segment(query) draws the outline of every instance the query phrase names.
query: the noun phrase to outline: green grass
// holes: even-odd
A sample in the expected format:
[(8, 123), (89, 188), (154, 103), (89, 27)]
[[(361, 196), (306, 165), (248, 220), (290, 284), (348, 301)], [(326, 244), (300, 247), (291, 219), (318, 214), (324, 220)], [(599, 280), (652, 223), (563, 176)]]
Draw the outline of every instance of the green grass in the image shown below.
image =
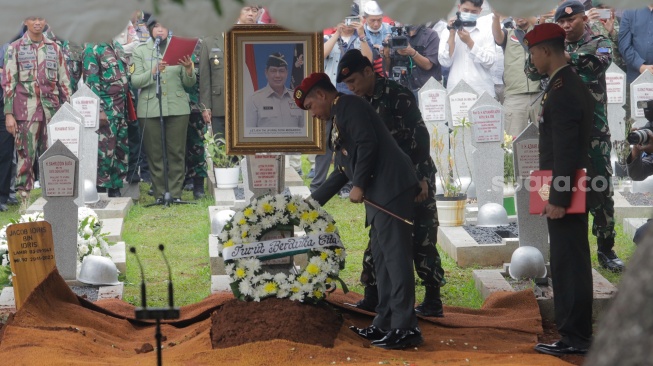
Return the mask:
[[(153, 202), (153, 198), (146, 194), (149, 185), (141, 183), (141, 198), (125, 219), (123, 238), (127, 245), (136, 247), (144, 267), (146, 281), (148, 285), (148, 306), (162, 306), (167, 304), (167, 270), (158, 248), (158, 244), (164, 244), (167, 257), (171, 264), (175, 291), (175, 303), (180, 306), (196, 303), (210, 294), (210, 270), (207, 241), (210, 230), (208, 207), (213, 204), (210, 198), (200, 200), (194, 205), (176, 205), (169, 207), (156, 206), (147, 208), (143, 205)], [(352, 204), (348, 200), (335, 197), (324, 208), (334, 216), (343, 242), (347, 249), (346, 267), (341, 273), (341, 277), (351, 290), (362, 293), (363, 289), (359, 282), (362, 254), (368, 242), (368, 230), (365, 226), (364, 205)], [(461, 268), (439, 248), (447, 283), (442, 289), (443, 300), (446, 305), (473, 308), (479, 308), (484, 300), (476, 289), (472, 277), (472, 268)], [(134, 256), (127, 252), (127, 272), (119, 277), (125, 283), (124, 299), (135, 305), (140, 305), (140, 273)], [(635, 251), (632, 239), (624, 236), (621, 225), (617, 225), (616, 251), (626, 263)], [(590, 243), (593, 267), (613, 284), (617, 284), (622, 276), (601, 269), (596, 259), (596, 240), (590, 233)], [(18, 218), (18, 206), (10, 206), (10, 211), (0, 214), (0, 225), (8, 224), (11, 218)], [(415, 290), (418, 301), (423, 298), (423, 286), (418, 285)], [(192, 201), (192, 192), (184, 192), (183, 199)], [(307, 173), (311, 168), (304, 157), (303, 168)], [(6, 278), (0, 278), (0, 287), (7, 284)], [(41, 193), (34, 191), (31, 199), (36, 199)], [(305, 179), (307, 185), (311, 182)]]

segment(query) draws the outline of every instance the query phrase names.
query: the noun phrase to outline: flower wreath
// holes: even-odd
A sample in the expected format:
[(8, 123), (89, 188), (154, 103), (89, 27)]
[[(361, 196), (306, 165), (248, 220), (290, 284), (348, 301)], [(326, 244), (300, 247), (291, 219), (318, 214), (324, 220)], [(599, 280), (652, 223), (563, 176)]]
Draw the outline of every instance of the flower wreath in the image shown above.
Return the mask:
[[(221, 256), (227, 258), (226, 252), (237, 248), (252, 249), (252, 244), (262, 245), (259, 241), (264, 234), (276, 229), (278, 225), (292, 225), (300, 227), (309, 236), (292, 239), (302, 240), (317, 235), (323, 235), (337, 239), (337, 244), (330, 246), (319, 246), (303, 251), (308, 253), (308, 265), (298, 275), (282, 273), (273, 274), (263, 271), (260, 258), (254, 256), (250, 256), (233, 259), (225, 259), (225, 269), (231, 280), (231, 287), (235, 297), (245, 301), (258, 300), (268, 297), (287, 298), (298, 301), (315, 302), (323, 299), (327, 293), (335, 290), (337, 280), (347, 292), (346, 284), (338, 277), (340, 269), (344, 268), (346, 253), (340, 242), (333, 218), (313, 199), (304, 200), (301, 196), (287, 196), (279, 194), (274, 196), (264, 196), (253, 200), (251, 204), (238, 211), (225, 225), (218, 237), (218, 248)], [(294, 252), (285, 255), (298, 253)]]

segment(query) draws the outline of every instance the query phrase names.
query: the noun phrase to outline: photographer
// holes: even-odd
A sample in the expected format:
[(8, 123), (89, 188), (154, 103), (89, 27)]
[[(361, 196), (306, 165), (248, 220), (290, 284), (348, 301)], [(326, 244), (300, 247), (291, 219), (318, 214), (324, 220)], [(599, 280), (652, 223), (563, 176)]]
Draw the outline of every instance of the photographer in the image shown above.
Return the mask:
[(495, 41), (491, 32), (484, 32), (477, 27), (476, 22), (482, 9), (483, 0), (460, 0), (457, 18), (450, 19), (448, 29), (442, 32), (439, 45), (438, 60), (442, 66), (451, 68), (446, 86), (449, 93), (462, 79), (480, 94), (485, 91), (493, 97), (496, 96), (493, 79), (490, 71), (496, 59)]
[[(401, 32), (407, 36), (408, 41), (405, 47), (401, 48), (389, 47), (385, 49), (390, 58), (388, 72), (390, 78), (394, 79), (410, 89), (415, 93), (432, 77), (439, 81), (442, 81), (442, 76), (441, 67), (438, 58), (439, 37), (434, 30), (423, 25), (407, 26)], [(406, 75), (405, 82), (400, 75), (398, 81), (393, 68), (402, 65), (406, 65)], [(397, 37), (395, 27), (395, 31), (389, 39), (389, 44), (393, 44), (393, 38)], [(398, 34), (399, 38), (403, 35)]]
[(648, 100), (644, 109), (645, 118), (649, 121), (644, 127), (629, 134), (627, 140), (633, 144), (631, 153), (627, 159), (628, 173), (631, 178), (636, 181), (640, 181), (645, 179), (649, 176), (653, 175), (653, 132), (651, 129), (653, 126), (653, 100)]

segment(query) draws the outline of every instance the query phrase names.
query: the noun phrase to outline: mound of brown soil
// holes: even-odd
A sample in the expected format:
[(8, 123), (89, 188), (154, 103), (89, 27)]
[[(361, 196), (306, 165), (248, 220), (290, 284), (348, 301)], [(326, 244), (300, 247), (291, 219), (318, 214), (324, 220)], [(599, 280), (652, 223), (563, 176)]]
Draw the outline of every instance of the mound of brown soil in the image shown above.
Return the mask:
[(336, 338), (343, 322), (342, 318), (329, 305), (309, 305), (285, 299), (269, 298), (258, 302), (245, 302), (234, 299), (225, 303), (211, 315), (211, 343), (213, 348), (226, 348), (259, 341), (268, 341), (279, 339), (331, 348), (333, 347)]

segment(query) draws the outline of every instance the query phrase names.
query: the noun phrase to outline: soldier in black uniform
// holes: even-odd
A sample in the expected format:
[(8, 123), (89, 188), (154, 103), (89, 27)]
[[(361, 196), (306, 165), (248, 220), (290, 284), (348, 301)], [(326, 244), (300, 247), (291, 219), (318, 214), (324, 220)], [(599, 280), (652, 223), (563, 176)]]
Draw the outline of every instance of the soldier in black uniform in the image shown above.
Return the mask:
[[(329, 141), (335, 154), (335, 170), (311, 196), (323, 205), (337, 193), (350, 180), (354, 184), (349, 196), (350, 202), (359, 203), (368, 200), (400, 217), (407, 219), (412, 218), (418, 183), (410, 158), (403, 153), (372, 107), (364, 100), (356, 96), (339, 94), (326, 73), (315, 73), (304, 79), (294, 92), (295, 101), (300, 108), (311, 111), (314, 116), (324, 121), (333, 120)], [(423, 342), (414, 309), (414, 275), (412, 265), (412, 226), (403, 220), (395, 217), (366, 203), (366, 224), (370, 226), (371, 247), (374, 261), (379, 295), (379, 302), (373, 324), (366, 328), (350, 328), (360, 336), (371, 341), (373, 346), (389, 349), (397, 349), (419, 345)]]
[[(358, 50), (350, 50), (342, 58), (338, 67), (338, 82), (343, 81), (353, 93), (368, 100), (380, 117), (401, 149), (410, 157), (420, 184), (420, 193), (416, 198), (415, 217), (413, 237), (413, 252), (415, 269), (425, 288), (424, 301), (414, 309), (419, 315), (443, 317), (443, 309), (439, 288), (446, 283), (440, 257), (436, 247), (438, 222), (437, 211), (435, 200), (435, 181), (436, 167), (430, 155), (430, 138), (416, 100), (411, 90), (397, 82), (383, 77), (374, 72), (371, 62)], [(361, 281), (365, 286), (365, 297), (355, 305), (365, 310), (374, 311), (378, 301), (374, 273), (374, 265), (369, 244), (363, 255), (363, 270), (361, 274)]]
[[(592, 272), (588, 236), (588, 219), (587, 210), (581, 214), (566, 214), (566, 208), (570, 205), (576, 170), (589, 167), (588, 153), (590, 133), (593, 124), (595, 100), (581, 79), (567, 63), (564, 52), (565, 31), (557, 24), (547, 23), (536, 27), (525, 36), (524, 42), (528, 45), (532, 61), (540, 74), (548, 74), (551, 79), (543, 94), (539, 129), (540, 169), (553, 170), (549, 201), (541, 214), (546, 216), (550, 240), (551, 275), (554, 292), (555, 321), (561, 340), (550, 345), (540, 343), (535, 346), (536, 351), (550, 355), (585, 354), (591, 343), (592, 329)], [(566, 181), (572, 184), (559, 184)]]

